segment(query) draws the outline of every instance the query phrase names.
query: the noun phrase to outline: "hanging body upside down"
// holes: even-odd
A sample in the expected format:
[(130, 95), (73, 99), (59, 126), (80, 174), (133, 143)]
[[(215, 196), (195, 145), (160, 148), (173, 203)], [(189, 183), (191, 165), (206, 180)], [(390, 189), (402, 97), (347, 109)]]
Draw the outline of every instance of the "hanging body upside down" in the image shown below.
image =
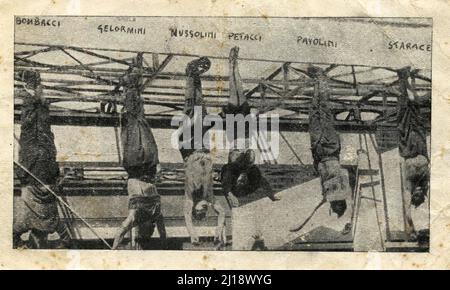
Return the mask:
[[(26, 83), (24, 88), (15, 92), (17, 97), (22, 97), (23, 103), (21, 121), (21, 131), (19, 143), (19, 162), (36, 177), (55, 192), (59, 192), (61, 183), (59, 166), (56, 160), (56, 148), (54, 142), (54, 136), (51, 130), (49, 111), (49, 104), (42, 94), (40, 73), (32, 71), (23, 71), (18, 78)], [(46, 187), (20, 168), (17, 173), (21, 183), (21, 200), (23, 208), (14, 219), (13, 230), (13, 243), (15, 248), (22, 246), (21, 235), (26, 232), (30, 232), (29, 243), (30, 248), (46, 248), (48, 234), (58, 231), (61, 244), (57, 247), (70, 248), (71, 244), (69, 231), (65, 224), (60, 220), (57, 205), (57, 199), (45, 188)]]
[(237, 207), (240, 205), (239, 198), (248, 197), (251, 195), (260, 196), (267, 196), (273, 201), (279, 200), (280, 198), (276, 196), (272, 188), (266, 178), (262, 174), (257, 165), (255, 165), (255, 152), (251, 149), (243, 149), (245, 150), (234, 149), (229, 154), (228, 163), (223, 166), (221, 172), (221, 180), (223, 193), (232, 207)]
[[(343, 216), (347, 209), (347, 201), (350, 196), (350, 189), (348, 175), (341, 166), (339, 161), (341, 148), (340, 139), (338, 134), (334, 127), (334, 117), (330, 107), (330, 91), (324, 70), (318, 67), (310, 66), (307, 73), (315, 80), (314, 94), (309, 115), (309, 129), (312, 153), (314, 161), (314, 166), (320, 175), (322, 187), (322, 192), (324, 200), (329, 202), (332, 211), (337, 214), (338, 218)], [(347, 233), (351, 224), (347, 224), (343, 232)]]
[(127, 232), (136, 226), (137, 232), (137, 236), (136, 241), (139, 248), (147, 248), (148, 243), (154, 231), (155, 223), (157, 227), (163, 249), (166, 244), (166, 233), (163, 216), (161, 212), (161, 204), (160, 197), (154, 184), (157, 167), (159, 163), (158, 154), (158, 149), (150, 126), (145, 118), (144, 109), (144, 104), (141, 94), (143, 84), (142, 79), (142, 55), (138, 54), (134, 65), (130, 67), (126, 75), (120, 81), (120, 86), (123, 86), (125, 99), (124, 102), (124, 119), (121, 135), (121, 139), (123, 147), (123, 166), (128, 174), (128, 179), (127, 188), (129, 199), (129, 212), (127, 217), (116, 234), (113, 246), (116, 250)]
[(163, 215), (161, 212), (161, 203), (160, 196), (157, 191), (156, 186), (152, 184), (151, 176), (141, 176), (139, 179), (135, 178), (129, 178), (127, 184), (127, 189), (129, 197), (129, 203), (128, 208), (129, 212), (127, 217), (119, 230), (116, 234), (113, 245), (113, 249), (117, 249), (124, 237), (126, 233), (130, 231), (133, 227), (138, 227), (138, 236), (136, 240), (137, 244), (144, 249), (147, 248), (148, 243), (154, 232), (155, 226), (157, 227), (161, 242), (161, 246), (164, 250), (166, 247), (166, 233)]
[[(218, 222), (215, 233), (214, 243), (220, 248), (226, 244), (225, 226), (225, 212), (222, 206), (215, 198), (213, 192), (213, 174), (212, 161), (209, 150), (203, 143), (204, 137), (207, 133), (208, 128), (204, 128), (200, 140), (191, 135), (191, 139), (181, 145), (180, 151), (185, 164), (185, 191), (184, 216), (187, 229), (191, 239), (191, 243), (195, 245), (199, 245), (199, 237), (193, 223), (193, 218), (197, 220), (205, 219), (209, 206), (218, 214)], [(211, 64), (209, 58), (203, 57), (190, 62), (187, 66), (186, 71), (187, 76), (186, 80), (185, 103), (184, 112), (193, 122), (202, 121), (206, 114), (206, 109), (203, 102), (200, 75), (209, 70)], [(196, 107), (200, 107), (201, 116), (194, 114)], [(184, 129), (180, 126), (179, 130)]]
[[(250, 143), (249, 140), (251, 131), (245, 130), (238, 130), (236, 122), (230, 132), (228, 127), (226, 131), (234, 134), (228, 137), (234, 139), (234, 149), (230, 151), (228, 158), (228, 163), (222, 167), (221, 174), (221, 180), (223, 192), (231, 207), (239, 207), (239, 198), (254, 194), (262, 193), (271, 199), (272, 201), (279, 200), (275, 195), (269, 183), (264, 177), (255, 162), (255, 152), (249, 148)], [(227, 105), (223, 109), (222, 115), (229, 114), (236, 115), (241, 113), (244, 117), (250, 114), (250, 107), (244, 93), (241, 77), (239, 72), (238, 59), (239, 47), (234, 47), (230, 50), (229, 61), (229, 97)], [(236, 139), (245, 139), (245, 148), (238, 148), (239, 143)], [(238, 136), (239, 132), (244, 132), (245, 136)]]
[(411, 206), (419, 207), (425, 200), (428, 193), (429, 185), (429, 162), (426, 137), (425, 120), (421, 117), (420, 112), (421, 97), (417, 95), (415, 88), (415, 83), (414, 72), (411, 72), (409, 67), (399, 70), (398, 74), (400, 82), (400, 89), (398, 121), (399, 141), (399, 151), (402, 166), (403, 188), (402, 192), (404, 204), (405, 222), (405, 231), (409, 240), (417, 240), (417, 235), (411, 215)]

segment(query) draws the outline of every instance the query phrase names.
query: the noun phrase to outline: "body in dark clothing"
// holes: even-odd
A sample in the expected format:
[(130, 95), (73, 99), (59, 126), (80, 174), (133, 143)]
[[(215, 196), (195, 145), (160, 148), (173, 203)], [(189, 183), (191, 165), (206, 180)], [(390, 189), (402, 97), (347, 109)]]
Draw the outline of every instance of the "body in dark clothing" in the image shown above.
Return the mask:
[[(269, 183), (263, 176), (257, 165), (255, 165), (255, 154), (253, 150), (248, 148), (250, 135), (250, 131), (243, 127), (245, 136), (237, 136), (239, 131), (237, 126), (242, 125), (235, 121), (232, 128), (227, 127), (227, 139), (233, 139), (235, 146), (237, 138), (246, 138), (246, 148), (236, 148), (230, 151), (227, 164), (222, 167), (221, 174), (221, 180), (223, 192), (231, 206), (236, 207), (240, 205), (238, 199), (261, 191), (272, 200), (277, 200)], [(238, 58), (239, 48), (234, 46), (230, 51), (229, 58), (229, 96), (227, 105), (223, 108), (222, 115), (229, 114), (235, 115), (241, 114), (245, 117), (250, 114), (250, 108), (243, 90), (242, 82), (239, 70)], [(232, 125), (227, 122), (227, 126)]]
[(399, 131), (399, 154), (405, 161), (405, 171), (404, 173), (406, 181), (410, 185), (412, 193), (412, 204), (417, 207), (421, 205), (425, 200), (425, 195), (427, 197), (429, 177), (429, 163), (426, 136), (426, 130), (424, 126), (425, 121), (420, 115), (419, 103), (408, 99), (400, 110)]
[(254, 156), (255, 154), (252, 149), (239, 150), (235, 149), (230, 152), (228, 163), (222, 167), (221, 176), (222, 189), (224, 194), (229, 200), (230, 204), (234, 207), (239, 206), (239, 200), (235, 198), (241, 198), (254, 193), (261, 193), (274, 201), (278, 199), (275, 194), (269, 183), (263, 175), (258, 167), (254, 162), (255, 160)]
[(161, 210), (161, 206), (160, 197), (154, 184), (159, 162), (158, 150), (157, 145), (150, 126), (148, 122), (145, 118), (144, 100), (140, 94), (143, 89), (143, 70), (142, 66), (143, 60), (142, 54), (138, 54), (133, 64), (119, 81), (119, 85), (116, 90), (123, 86), (124, 104), (123, 122), (122, 126), (121, 139), (123, 146), (123, 166), (128, 174), (128, 180), (127, 189), (129, 197), (129, 209), (128, 216), (122, 224), (117, 232), (114, 240), (113, 249), (117, 249), (127, 232), (136, 227), (137, 235), (136, 240), (138, 248), (147, 249), (147, 244), (153, 233), (155, 225), (158, 227), (161, 243), (165, 248), (166, 234), (164, 220)]
[(246, 168), (243, 168), (236, 164), (227, 164), (223, 166), (221, 176), (222, 185), (224, 194), (231, 192), (238, 197), (242, 197), (250, 194), (254, 192), (262, 186), (263, 180), (261, 173), (259, 169), (255, 164), (251, 165)]
[[(236, 115), (240, 114), (246, 117), (251, 113), (251, 108), (244, 93), (242, 82), (239, 70), (238, 55), (239, 51), (239, 47), (234, 47), (230, 50), (229, 59), (229, 95), (227, 104), (222, 108), (221, 116), (226, 119), (226, 115), (232, 115), (236, 118)], [(245, 138), (249, 139), (250, 135), (249, 128), (239, 128), (239, 129), (243, 129), (244, 136), (237, 136), (238, 130), (238, 126), (243, 126), (238, 121), (231, 123), (227, 120), (227, 129), (226, 131), (228, 140), (236, 141), (236, 138)]]
[(47, 248), (47, 235), (57, 231), (60, 237), (60, 247), (70, 247), (70, 237), (66, 225), (60, 220), (57, 207), (57, 198), (45, 188), (43, 184), (47, 185), (55, 192), (59, 191), (57, 184), (60, 172), (56, 157), (57, 152), (51, 127), (48, 102), (42, 95), (40, 73), (32, 71), (20, 71), (18, 79), (27, 83), (23, 88), (15, 92), (15, 97), (22, 99), (21, 132), (19, 142), (19, 163), (29, 170), (42, 184), (26, 172), (18, 168), (17, 174), (21, 182), (21, 199), (23, 210), (17, 213), (14, 218), (13, 229), (13, 243), (15, 248), (22, 244), (21, 235), (30, 231), (29, 245), (33, 248)]
[(138, 66), (130, 69), (128, 73), (120, 80), (120, 84), (124, 87), (124, 110), (121, 137), (123, 148), (123, 166), (128, 171), (136, 171), (132, 168), (141, 168), (145, 166), (150, 172), (159, 162), (157, 145), (150, 126), (148, 122), (145, 118), (144, 101), (141, 95), (143, 70)]
[[(35, 92), (29, 89), (24, 89), (17, 92), (17, 96), (23, 99), (21, 122), (21, 132), (19, 142), (19, 162), (37, 177), (46, 184), (51, 184), (55, 183), (60, 174), (58, 164), (56, 161), (56, 148), (54, 142), (54, 136), (51, 130), (49, 112), (49, 104), (43, 97), (42, 99), (39, 91)], [(25, 172), (19, 169), (18, 174), (22, 185), (39, 185), (39, 183)]]
[(244, 93), (242, 82), (239, 70), (238, 62), (238, 58), (239, 48), (234, 46), (230, 51), (229, 60), (229, 98), (227, 104), (223, 109), (223, 114), (234, 114), (232, 115), (241, 114), (246, 115), (250, 114), (250, 107), (248, 103), (246, 95)]
[(309, 119), (309, 129), (311, 148), (316, 170), (319, 163), (329, 160), (339, 160), (339, 156), (341, 148), (339, 135), (338, 134), (334, 127), (334, 116), (330, 107), (330, 91), (326, 76), (322, 74), (320, 68), (316, 68), (317, 71), (311, 69), (315, 80), (314, 95), (310, 108)]
[(415, 91), (414, 85), (409, 83), (409, 72), (405, 71), (399, 71), (400, 83), (400, 88), (401, 96), (398, 101), (399, 103), (398, 119), (399, 145), (399, 152), (401, 157), (406, 158), (413, 158), (418, 155), (422, 155), (428, 158), (425, 126), (426, 122), (421, 115), (420, 108), (420, 100)]
[(429, 187), (429, 161), (426, 138), (425, 120), (422, 118), (420, 110), (421, 101), (416, 91), (414, 73), (407, 67), (398, 71), (400, 92), (398, 100), (399, 108), (398, 113), (399, 153), (401, 160), (403, 184), (403, 202), (405, 217), (405, 231), (409, 240), (417, 240), (416, 232), (412, 218), (411, 211), (411, 205), (418, 207), (425, 202)]
[(314, 166), (319, 173), (321, 178), (322, 188), (322, 193), (325, 199), (330, 202), (331, 209), (340, 217), (344, 214), (347, 208), (345, 197), (345, 192), (349, 190), (349, 185), (342, 183), (349, 179), (341, 178), (342, 172), (339, 162), (339, 157), (341, 148), (340, 139), (338, 134), (334, 127), (334, 116), (330, 107), (330, 91), (327, 78), (322, 68), (311, 66), (308, 69), (308, 73), (315, 82), (314, 87), (314, 95), (312, 99), (309, 115), (309, 129), (312, 155), (314, 162)]
[(34, 248), (47, 248), (47, 236), (55, 232), (60, 224), (56, 200), (54, 196), (49, 193), (43, 186), (33, 185), (21, 186), (21, 194), (22, 210), (18, 212), (14, 215), (13, 232), (13, 240), (14, 248), (21, 246), (23, 242), (21, 239), (21, 235), (27, 232), (30, 232), (28, 243), (29, 247)]

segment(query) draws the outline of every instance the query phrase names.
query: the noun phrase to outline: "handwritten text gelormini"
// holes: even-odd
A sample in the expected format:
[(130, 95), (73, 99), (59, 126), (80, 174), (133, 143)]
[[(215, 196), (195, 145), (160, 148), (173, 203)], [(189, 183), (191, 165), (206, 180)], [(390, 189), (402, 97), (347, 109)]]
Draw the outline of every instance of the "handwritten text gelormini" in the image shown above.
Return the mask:
[(127, 26), (123, 25), (119, 25), (101, 24), (102, 25), (98, 25), (97, 30), (101, 33), (113, 33), (132, 34), (146, 34), (146, 28), (142, 27)]

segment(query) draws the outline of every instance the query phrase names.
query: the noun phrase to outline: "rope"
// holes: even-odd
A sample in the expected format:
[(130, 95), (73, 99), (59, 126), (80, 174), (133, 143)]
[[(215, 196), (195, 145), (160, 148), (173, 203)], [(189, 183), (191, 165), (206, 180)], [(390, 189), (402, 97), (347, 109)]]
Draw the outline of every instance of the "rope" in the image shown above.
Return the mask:
[(267, 142), (266, 138), (261, 134), (258, 135), (257, 145), (262, 157), (265, 164), (271, 164), (270, 160), (272, 160), (274, 164), (278, 164), (277, 160), (276, 160), (275, 156), (272, 151), (271, 148)]
[(281, 131), (279, 133), (283, 140), (284, 140), (288, 147), (294, 155), (301, 165), (305, 165), (304, 164), (298, 155), (295, 151), (293, 147), (290, 144)]
[(39, 183), (50, 193), (62, 204), (68, 209), (76, 216), (91, 230), (93, 234), (99, 238), (109, 249), (113, 249), (112, 248), (106, 240), (102, 238), (86, 220), (73, 209), (72, 210), (71, 206), (67, 203), (57, 194), (47, 185), (21, 164), (19, 162), (15, 161), (13, 162), (18, 166), (25, 172)]
[[(121, 137), (120, 135), (122, 131), (122, 112), (119, 112), (119, 128), (116, 125), (114, 128), (115, 137), (117, 153), (118, 153), (118, 160), (119, 164), (122, 164), (121, 147)], [(118, 129), (120, 128), (120, 133)]]
[[(355, 179), (356, 177), (356, 182), (352, 198), (353, 198), (352, 209), (352, 216), (351, 223), (353, 227), (352, 232), (352, 236), (354, 237), (356, 232), (358, 217), (360, 206), (360, 200), (359, 196), (360, 192), (359, 171), (359, 166), (357, 166), (356, 170)], [(358, 160), (357, 165), (359, 162), (359, 153), (358, 156)]]
[(358, 84), (357, 82), (355, 69), (353, 65), (351, 67), (353, 78), (353, 84), (356, 91), (356, 95), (359, 95), (359, 91)]
[[(355, 197), (354, 206), (356, 206), (356, 211), (354, 208), (354, 213), (352, 221), (352, 223), (354, 219), (353, 234), (354, 237), (355, 235), (359, 218), (359, 214), (361, 203), (360, 192), (359, 171), (359, 167), (357, 167), (357, 172), (356, 176), (357, 176), (355, 191)], [(362, 148), (362, 135), (358, 133), (359, 141), (359, 146), (358, 153), (368, 153)], [(358, 164), (359, 162), (359, 154), (358, 155)]]

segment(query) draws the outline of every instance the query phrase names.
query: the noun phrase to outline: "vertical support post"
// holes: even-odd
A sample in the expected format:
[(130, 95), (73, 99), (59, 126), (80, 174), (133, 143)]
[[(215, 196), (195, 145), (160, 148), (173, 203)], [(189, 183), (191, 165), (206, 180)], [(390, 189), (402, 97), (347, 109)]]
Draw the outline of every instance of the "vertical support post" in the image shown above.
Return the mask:
[(260, 103), (260, 109), (263, 109), (265, 107), (266, 103), (265, 97), (266, 91), (265, 85), (261, 82), (258, 86), (259, 91), (260, 95), (261, 102)]
[(152, 59), (153, 67), (153, 71), (156, 71), (159, 67), (160, 66), (159, 61), (159, 55), (155, 53), (152, 53)]
[(387, 98), (386, 94), (383, 94), (382, 102), (383, 110), (383, 116), (384, 120), (386, 120), (387, 112), (387, 108), (386, 110), (387, 104)]
[(283, 74), (284, 90), (284, 94), (282, 95), (286, 95), (289, 91), (289, 63), (284, 63), (282, 67)]
[(358, 84), (357, 83), (356, 74), (353, 64), (351, 67), (353, 79), (353, 84), (356, 91), (356, 95), (359, 96)]

